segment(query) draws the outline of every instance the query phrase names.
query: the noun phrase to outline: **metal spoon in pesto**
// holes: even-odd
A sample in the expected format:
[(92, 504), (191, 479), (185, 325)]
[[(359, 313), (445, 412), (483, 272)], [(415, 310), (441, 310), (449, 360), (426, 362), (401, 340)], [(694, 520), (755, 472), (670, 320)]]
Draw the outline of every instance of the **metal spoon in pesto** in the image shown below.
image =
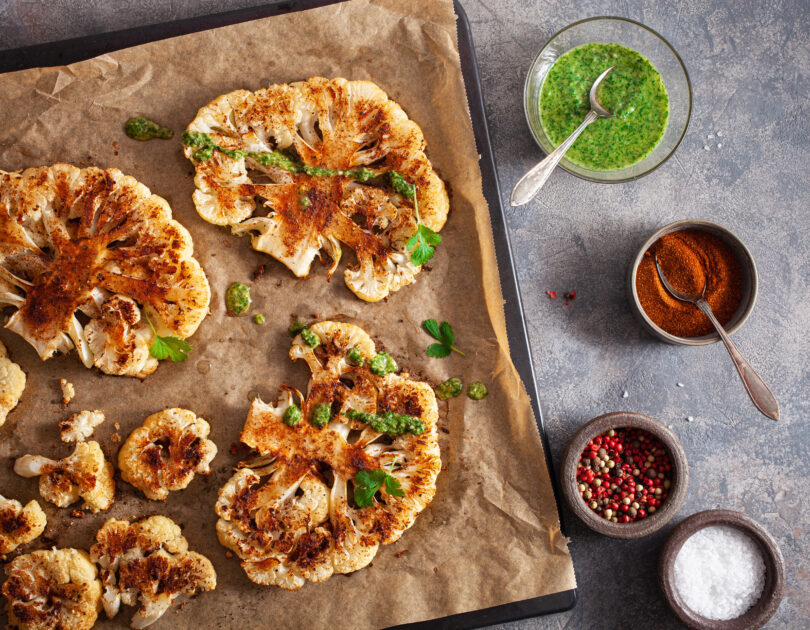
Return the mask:
[(710, 306), (703, 296), (706, 290), (707, 281), (700, 295), (689, 294), (679, 291), (670, 284), (663, 271), (656, 255), (655, 263), (658, 276), (667, 292), (678, 300), (695, 305), (710, 321), (720, 336), (725, 345), (740, 376), (744, 386), (754, 404), (761, 413), (774, 420), (779, 420), (779, 409), (777, 401), (768, 387), (738, 350), (728, 334), (715, 316)]
[(574, 132), (543, 160), (525, 174), (513, 188), (510, 198), (510, 206), (520, 206), (529, 202), (539, 191), (545, 183), (564, 155), (586, 128), (599, 117), (613, 118), (613, 114), (603, 107), (599, 102), (597, 96), (598, 88), (605, 77), (613, 70), (613, 65), (597, 77), (589, 92), (590, 110), (581, 124)]

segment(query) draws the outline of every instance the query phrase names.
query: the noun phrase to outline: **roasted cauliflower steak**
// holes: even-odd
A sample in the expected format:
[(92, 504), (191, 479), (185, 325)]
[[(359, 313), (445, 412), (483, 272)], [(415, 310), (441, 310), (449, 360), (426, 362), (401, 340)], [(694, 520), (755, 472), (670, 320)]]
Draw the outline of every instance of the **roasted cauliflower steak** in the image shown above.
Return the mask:
[[(220, 543), (237, 554), (248, 577), (257, 583), (295, 591), (308, 581), (321, 582), (335, 573), (346, 574), (363, 568), (372, 561), (380, 545), (395, 543), (432, 499), (441, 465), (437, 434), (438, 407), (431, 386), (411, 379), (407, 373), (379, 375), (368, 367), (377, 354), (375, 345), (366, 332), (352, 324), (325, 321), (307, 328), (318, 337), (319, 345), (312, 349), (299, 334), (293, 341), (290, 357), (306, 361), (312, 373), (307, 397), (288, 387), (274, 404), (253, 400), (240, 440), (257, 452), (256, 459), (245, 463), (221, 489), (215, 508), (218, 515), (217, 532)], [(401, 491), (390, 495), (385, 483), (365, 507), (358, 504), (354, 495), (358, 474), (384, 471), (398, 483)], [(397, 413), (409, 416), (422, 430), (391, 435), (353, 417), (357, 411), (367, 414)], [(299, 400), (302, 411), (299, 422), (292, 424), (286, 411)], [(328, 408), (329, 419), (315, 426), (313, 413)]]
[(23, 507), (19, 501), (8, 499), (0, 495), (0, 555), (9, 553), (21, 545), (29, 543), (41, 535), (45, 528), (47, 520), (44, 512), (36, 500), (32, 500)]
[[(138, 181), (116, 169), (81, 168), (59, 163), (17, 172), (0, 171), (0, 306), (12, 306), (15, 310), (5, 326), (27, 340), (43, 360), (75, 347), (83, 364), (109, 374), (145, 377), (157, 368), (157, 360), (148, 353), (155, 336), (143, 314), (147, 315), (159, 334), (185, 338), (194, 333), (206, 314), (211, 294), (205, 274), (193, 255), (193, 243), (188, 231), (173, 218), (168, 203)], [(84, 327), (77, 316), (91, 319)]]
[(164, 501), (170, 492), (185, 489), (196, 474), (210, 475), (210, 464), (218, 450), (213, 441), (206, 439), (210, 431), (210, 424), (187, 409), (171, 408), (148, 416), (141, 427), (136, 428), (129, 436), (119, 452), (118, 463), (122, 479), (142, 491), (148, 499)]
[(62, 508), (67, 507), (80, 499), (84, 500), (86, 507), (95, 513), (109, 509), (114, 502), (115, 488), (112, 464), (107, 461), (97, 441), (78, 442), (73, 454), (60, 460), (54, 460), (38, 455), (25, 455), (15, 460), (14, 471), (20, 476), (29, 478), (39, 476), (39, 492), (44, 499)]
[(145, 628), (158, 620), (178, 598), (212, 590), (216, 587), (216, 574), (210, 561), (204, 555), (188, 550), (188, 543), (181, 533), (180, 527), (169, 518), (158, 515), (134, 522), (111, 519), (97, 532), (96, 542), (90, 549), (91, 558), (100, 568), (100, 575), (104, 588), (102, 603), (108, 617), (112, 618), (118, 613), (121, 604), (140, 607), (130, 623), (132, 628)]
[[(196, 168), (194, 202), (199, 214), (207, 222), (230, 227), (234, 234), (252, 233), (252, 246), (284, 263), (298, 277), (307, 277), (313, 260), (325, 251), (332, 260), (328, 278), (336, 271), (344, 245), (354, 251), (358, 263), (344, 271), (344, 280), (352, 292), (365, 301), (375, 302), (413, 282), (421, 268), (413, 263), (406, 243), (417, 232), (417, 215), (426, 227), (437, 232), (444, 226), (450, 205), (445, 187), (424, 152), (426, 142), (418, 125), (373, 82), (315, 77), (303, 82), (273, 85), (255, 92), (239, 90), (220, 96), (199, 110), (186, 133), (204, 133), (227, 153), (217, 150), (204, 160), (193, 145), (184, 150)], [(394, 171), (416, 188), (415, 200), (399, 194), (385, 176)], [(261, 155), (274, 152), (282, 161), (261, 159)], [(292, 159), (298, 168), (282, 168)]]
[(41, 550), (18, 556), (6, 568), (8, 578), (0, 590), (7, 599), (7, 611), (11, 627), (26, 630), (88, 630), (93, 627), (101, 607), (101, 584), (97, 577), (97, 570), (85, 551), (71, 548)]
[(26, 375), (18, 364), (9, 359), (5, 346), (0, 341), (0, 427), (5, 423), (8, 413), (17, 405), (26, 385)]

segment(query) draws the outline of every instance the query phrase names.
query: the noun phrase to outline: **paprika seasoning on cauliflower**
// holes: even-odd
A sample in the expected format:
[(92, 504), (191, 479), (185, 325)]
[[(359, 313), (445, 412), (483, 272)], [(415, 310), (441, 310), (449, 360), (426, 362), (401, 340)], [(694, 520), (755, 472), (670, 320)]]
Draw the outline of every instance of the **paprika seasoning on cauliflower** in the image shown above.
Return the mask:
[[(67, 352), (75, 347), (85, 367), (96, 367), (105, 373), (143, 378), (156, 369), (158, 360), (149, 351), (161, 334), (183, 339), (193, 334), (206, 315), (211, 293), (205, 274), (193, 256), (193, 242), (187, 230), (173, 219), (169, 204), (133, 178), (116, 169), (80, 168), (58, 162), (51, 166), (32, 168), (19, 172), (0, 171), (0, 307), (10, 306), (15, 309), (5, 326), (27, 340), (44, 361), (58, 352)], [(83, 326), (77, 315), (91, 320)]]
[(101, 584), (97, 578), (97, 570), (85, 551), (71, 548), (42, 550), (18, 556), (5, 568), (8, 578), (0, 590), (8, 600), (7, 609), (10, 627), (25, 630), (64, 629), (77, 630), (90, 630), (94, 625), (101, 607)]
[[(335, 573), (348, 573), (364, 568), (374, 559), (380, 545), (395, 542), (433, 498), (441, 465), (437, 434), (438, 407), (430, 385), (412, 380), (407, 373), (374, 373), (368, 365), (377, 354), (373, 340), (362, 329), (349, 323), (319, 322), (308, 327), (322, 342), (313, 348), (299, 334), (293, 341), (290, 357), (306, 361), (312, 373), (307, 397), (289, 387), (282, 386), (283, 395), (273, 404), (254, 399), (241, 435), (242, 442), (257, 452), (256, 458), (242, 465), (221, 490), (215, 508), (218, 515), (217, 532), (220, 543), (237, 553), (250, 580), (295, 591), (306, 583), (326, 580)], [(283, 422), (287, 410), (299, 400), (303, 410), (301, 421), (293, 425)], [(376, 488), (367, 485), (375, 479), (381, 480)]]
[(90, 549), (91, 558), (100, 568), (100, 575), (104, 588), (102, 603), (108, 618), (112, 618), (119, 612), (121, 604), (140, 607), (131, 621), (131, 628), (142, 629), (157, 621), (178, 599), (213, 590), (216, 586), (216, 574), (211, 563), (204, 555), (188, 550), (188, 542), (182, 535), (180, 527), (167, 517), (156, 515), (134, 522), (111, 519), (96, 533), (96, 542)]
[[(199, 216), (211, 223), (230, 227), (234, 235), (252, 234), (252, 247), (277, 259), (299, 277), (307, 277), (315, 257), (321, 259), (323, 249), (332, 260), (328, 278), (337, 270), (344, 245), (354, 250), (358, 264), (344, 271), (344, 282), (359, 299), (375, 303), (413, 281), (441, 238), (438, 234), (446, 222), (449, 206), (447, 191), (424, 152), (426, 143), (419, 126), (373, 82), (315, 77), (303, 82), (273, 85), (255, 92), (239, 90), (220, 96), (199, 110), (183, 136), (186, 155), (196, 168), (194, 200)], [(254, 216), (259, 198), (267, 216)]]
[(114, 502), (115, 488), (112, 464), (108, 463), (97, 441), (78, 442), (72, 455), (60, 460), (54, 460), (38, 455), (25, 455), (15, 460), (14, 471), (19, 475), (27, 478), (39, 476), (39, 492), (44, 499), (60, 507), (67, 507), (80, 499), (84, 500), (86, 506), (94, 513), (109, 509)]
[(171, 408), (148, 416), (141, 427), (136, 428), (126, 440), (118, 454), (118, 463), (122, 479), (142, 491), (148, 499), (164, 501), (170, 492), (185, 489), (196, 474), (210, 475), (210, 463), (217, 453), (216, 444), (207, 438), (211, 428), (206, 421), (187, 409)]
[(45, 514), (37, 501), (33, 500), (24, 506), (18, 501), (0, 496), (0, 555), (9, 553), (21, 545), (29, 543), (41, 535), (45, 528), (47, 519)]

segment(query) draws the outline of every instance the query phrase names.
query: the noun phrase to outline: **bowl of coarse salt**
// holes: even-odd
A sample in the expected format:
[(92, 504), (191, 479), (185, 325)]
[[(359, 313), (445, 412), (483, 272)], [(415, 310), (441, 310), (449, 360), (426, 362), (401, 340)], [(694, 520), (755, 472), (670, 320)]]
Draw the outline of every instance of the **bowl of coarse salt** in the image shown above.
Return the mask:
[(743, 513), (730, 510), (708, 510), (690, 516), (675, 527), (663, 547), (659, 562), (659, 584), (671, 609), (685, 625), (695, 630), (751, 630), (762, 627), (776, 612), (783, 596), (785, 581), (783, 556), (774, 538), (758, 523)]

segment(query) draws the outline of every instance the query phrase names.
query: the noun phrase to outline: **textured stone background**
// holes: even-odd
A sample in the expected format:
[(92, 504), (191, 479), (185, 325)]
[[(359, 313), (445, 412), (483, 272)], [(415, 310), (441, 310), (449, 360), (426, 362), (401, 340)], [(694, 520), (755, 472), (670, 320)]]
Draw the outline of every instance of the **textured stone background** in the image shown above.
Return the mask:
[[(744, 511), (762, 523), (777, 538), (787, 561), (788, 586), (784, 601), (768, 628), (810, 628), (810, 503), (807, 499), (810, 463), (809, 337), (810, 205), (808, 94), (810, 90), (810, 3), (804, 0), (683, 0), (665, 3), (652, 0), (497, 0), (461, 0), (471, 20), (483, 81), (489, 122), (504, 198), (521, 174), (543, 156), (526, 129), (522, 108), (523, 79), (538, 48), (557, 30), (578, 19), (598, 15), (620, 15), (641, 21), (664, 35), (680, 53), (690, 73), (694, 91), (693, 119), (674, 160), (638, 182), (612, 186), (587, 183), (560, 171), (552, 177), (537, 200), (508, 214), (529, 325), (539, 389), (555, 463), (568, 439), (589, 417), (622, 408), (650, 414), (671, 425), (683, 442), (689, 458), (692, 483), (685, 505), (669, 528), (638, 542), (613, 541), (593, 534), (568, 514), (568, 529), (579, 582), (580, 602), (571, 612), (510, 624), (508, 628), (678, 628), (657, 589), (655, 571), (658, 552), (670, 528), (687, 514), (720, 506)], [(694, 349), (668, 346), (649, 337), (634, 320), (625, 299), (623, 277), (637, 247), (658, 227), (686, 216), (712, 219), (736, 231), (752, 250), (759, 268), (761, 288), (756, 310), (734, 339), (780, 400), (783, 419), (776, 424), (755, 413), (721, 345)], [(255, 0), (0, 0), (0, 49), (256, 5)], [(545, 297), (546, 289), (577, 290), (577, 300), (569, 307)]]

